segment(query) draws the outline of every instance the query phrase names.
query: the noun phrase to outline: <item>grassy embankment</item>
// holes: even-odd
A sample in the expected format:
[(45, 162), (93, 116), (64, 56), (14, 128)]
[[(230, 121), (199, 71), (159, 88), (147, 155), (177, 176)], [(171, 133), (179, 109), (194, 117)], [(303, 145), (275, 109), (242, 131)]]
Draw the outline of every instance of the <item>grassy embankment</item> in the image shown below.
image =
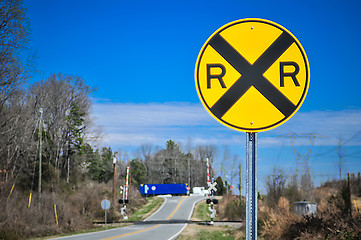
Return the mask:
[(52, 238), (57, 237), (69, 236), (79, 234), (95, 232), (104, 230), (109, 229), (127, 226), (131, 224), (132, 223), (127, 223), (127, 221), (141, 221), (145, 219), (159, 209), (162, 204), (163, 204), (164, 200), (163, 198), (155, 197), (149, 197), (151, 198), (147, 198), (147, 204), (146, 204), (134, 212), (129, 216), (128, 220), (124, 220), (126, 221), (122, 223), (114, 223), (108, 224), (106, 228), (103, 224), (95, 228), (74, 232), (70, 234), (60, 234), (60, 235), (43, 238), (36, 238), (32, 240), (39, 240)]
[[(215, 226), (205, 225), (189, 224), (184, 230), (179, 237), (178, 240), (225, 240), (244, 239), (244, 235), (242, 230), (235, 229), (228, 226), (223, 226), (213, 225)], [(208, 209), (208, 205), (205, 200), (198, 203), (195, 207), (191, 220), (198, 221), (210, 221), (210, 214)]]
[(156, 197), (149, 197), (151, 198), (146, 198), (148, 199), (148, 203), (140, 208), (140, 209), (136, 211), (131, 215), (127, 221), (141, 221), (145, 219), (151, 215), (160, 208), (164, 201), (164, 198)]

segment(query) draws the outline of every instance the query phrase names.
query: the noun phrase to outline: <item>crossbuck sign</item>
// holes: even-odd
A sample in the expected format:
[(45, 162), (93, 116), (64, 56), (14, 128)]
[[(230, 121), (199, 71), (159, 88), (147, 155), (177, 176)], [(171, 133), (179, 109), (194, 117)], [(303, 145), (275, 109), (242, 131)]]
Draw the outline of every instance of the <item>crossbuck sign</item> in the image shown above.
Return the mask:
[(217, 191), (216, 187), (215, 187), (217, 183), (218, 182), (212, 182), (214, 183), (210, 183), (209, 186), (208, 191), (211, 192), (213, 190), (215, 193)]

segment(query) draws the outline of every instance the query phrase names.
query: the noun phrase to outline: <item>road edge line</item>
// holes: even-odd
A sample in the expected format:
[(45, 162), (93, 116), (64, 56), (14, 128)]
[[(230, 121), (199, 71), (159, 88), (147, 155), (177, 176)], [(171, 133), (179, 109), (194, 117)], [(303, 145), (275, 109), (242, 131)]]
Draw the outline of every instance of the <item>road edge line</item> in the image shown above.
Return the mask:
[[(178, 237), (188, 224), (186, 223), (181, 230), (174, 235), (167, 240), (174, 240)], [(193, 203), (192, 209), (189, 216), (187, 220), (189, 220), (191, 217), (193, 213), (195, 205), (199, 202), (205, 199), (205, 197), (202, 198), (198, 200)]]
[(163, 196), (161, 197), (165, 200), (162, 204), (158, 209), (159, 210), (157, 210), (151, 215), (142, 221), (148, 221), (149, 217), (150, 219), (151, 217), (162, 209), (168, 200), (168, 197), (163, 197)]

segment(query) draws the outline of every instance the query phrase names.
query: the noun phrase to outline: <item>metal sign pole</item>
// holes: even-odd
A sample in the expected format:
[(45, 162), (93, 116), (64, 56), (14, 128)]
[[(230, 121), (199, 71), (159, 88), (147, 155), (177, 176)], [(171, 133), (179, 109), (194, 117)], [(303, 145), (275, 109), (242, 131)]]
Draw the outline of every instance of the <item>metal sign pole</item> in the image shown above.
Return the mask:
[(257, 201), (257, 133), (247, 132), (246, 139), (246, 165), (247, 170), (246, 193), (246, 240), (257, 240), (257, 208), (258, 210)]
[(105, 226), (107, 230), (107, 210), (105, 208)]
[(105, 226), (107, 229), (107, 209), (109, 209), (111, 204), (110, 203), (108, 200), (104, 200), (101, 202), (101, 206), (105, 211)]

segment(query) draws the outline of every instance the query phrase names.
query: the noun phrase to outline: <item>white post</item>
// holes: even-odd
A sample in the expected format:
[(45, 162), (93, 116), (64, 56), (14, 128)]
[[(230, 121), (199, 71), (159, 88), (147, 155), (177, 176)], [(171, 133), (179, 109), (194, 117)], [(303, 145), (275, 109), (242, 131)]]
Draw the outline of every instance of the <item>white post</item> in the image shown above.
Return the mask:
[(124, 200), (128, 199), (128, 189), (129, 175), (129, 167), (128, 165), (126, 175), (126, 179), (125, 194), (125, 199)]

